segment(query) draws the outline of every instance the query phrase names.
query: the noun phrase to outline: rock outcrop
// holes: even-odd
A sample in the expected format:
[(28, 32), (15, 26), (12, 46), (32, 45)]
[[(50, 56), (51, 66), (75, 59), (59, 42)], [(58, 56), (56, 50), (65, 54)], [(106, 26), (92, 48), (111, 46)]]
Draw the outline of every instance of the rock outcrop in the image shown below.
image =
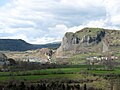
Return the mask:
[(7, 61), (7, 56), (5, 54), (1, 53), (0, 54), (0, 65), (6, 65), (4, 64), (8, 65), (9, 63), (8, 59)]
[(112, 30), (100, 28), (85, 28), (81, 30), (80, 30), (75, 33), (69, 32), (67, 32), (63, 38), (61, 45), (57, 50), (56, 52), (56, 56), (58, 57), (62, 57), (62, 58), (66, 57), (66, 58), (73, 54), (81, 53), (92, 52), (100, 52), (115, 51), (118, 49), (116, 48), (120, 48), (120, 31), (118, 30)]
[(38, 62), (42, 63), (51, 62), (51, 59), (54, 52), (54, 50), (46, 48), (41, 48), (43, 49), (31, 50), (23, 52), (6, 52), (6, 56), (15, 60), (16, 61), (22, 61), (29, 62), (27, 61), (32, 62)]

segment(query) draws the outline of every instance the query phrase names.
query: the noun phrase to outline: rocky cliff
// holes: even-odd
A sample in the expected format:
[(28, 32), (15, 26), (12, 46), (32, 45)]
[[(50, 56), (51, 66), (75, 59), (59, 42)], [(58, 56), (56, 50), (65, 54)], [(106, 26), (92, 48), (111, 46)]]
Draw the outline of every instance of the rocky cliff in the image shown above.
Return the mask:
[(83, 29), (78, 31), (74, 33), (70, 32), (67, 32), (63, 38), (61, 45), (57, 50), (56, 55), (58, 57), (66, 58), (70, 56), (71, 55), (79, 53), (94, 52), (99, 52), (103, 53), (101, 52), (115, 51), (120, 50), (119, 47), (120, 49), (120, 31), (118, 30), (112, 30), (100, 28), (83, 28)]

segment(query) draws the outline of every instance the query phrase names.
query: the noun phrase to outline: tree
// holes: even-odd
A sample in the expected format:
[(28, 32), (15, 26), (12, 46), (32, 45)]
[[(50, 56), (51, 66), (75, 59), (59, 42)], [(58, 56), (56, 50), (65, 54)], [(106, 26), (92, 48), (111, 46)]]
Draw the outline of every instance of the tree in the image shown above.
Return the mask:
[(86, 84), (84, 84), (84, 90), (87, 90)]

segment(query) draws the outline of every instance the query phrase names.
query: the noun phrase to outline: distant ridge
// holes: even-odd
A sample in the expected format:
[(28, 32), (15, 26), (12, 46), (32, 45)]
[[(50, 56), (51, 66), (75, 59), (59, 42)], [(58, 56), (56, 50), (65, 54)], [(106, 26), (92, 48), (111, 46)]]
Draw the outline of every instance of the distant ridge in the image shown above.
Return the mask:
[(60, 43), (55, 43), (45, 44), (39, 45), (27, 43), (27, 42), (21, 39), (0, 39), (0, 50), (3, 51), (22, 51), (33, 50), (43, 48), (53, 48), (54, 49), (59, 47), (60, 45)]

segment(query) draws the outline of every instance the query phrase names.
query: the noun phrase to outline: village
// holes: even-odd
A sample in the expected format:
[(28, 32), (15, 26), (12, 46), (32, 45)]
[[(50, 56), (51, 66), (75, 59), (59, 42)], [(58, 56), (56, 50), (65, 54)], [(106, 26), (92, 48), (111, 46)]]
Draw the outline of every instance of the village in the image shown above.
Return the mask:
[[(119, 58), (120, 57), (115, 56), (111, 56), (105, 57), (107, 56), (95, 57), (97, 56), (93, 57), (86, 58), (86, 65), (94, 66), (95, 65), (101, 65), (106, 67), (103, 69), (108, 70), (113, 70), (116, 65), (117, 67), (120, 63), (118, 62)], [(90, 69), (94, 69), (95, 71), (95, 68), (93, 68), (89, 67), (91, 68), (87, 67)], [(100, 68), (100, 70), (101, 70), (101, 69)]]

